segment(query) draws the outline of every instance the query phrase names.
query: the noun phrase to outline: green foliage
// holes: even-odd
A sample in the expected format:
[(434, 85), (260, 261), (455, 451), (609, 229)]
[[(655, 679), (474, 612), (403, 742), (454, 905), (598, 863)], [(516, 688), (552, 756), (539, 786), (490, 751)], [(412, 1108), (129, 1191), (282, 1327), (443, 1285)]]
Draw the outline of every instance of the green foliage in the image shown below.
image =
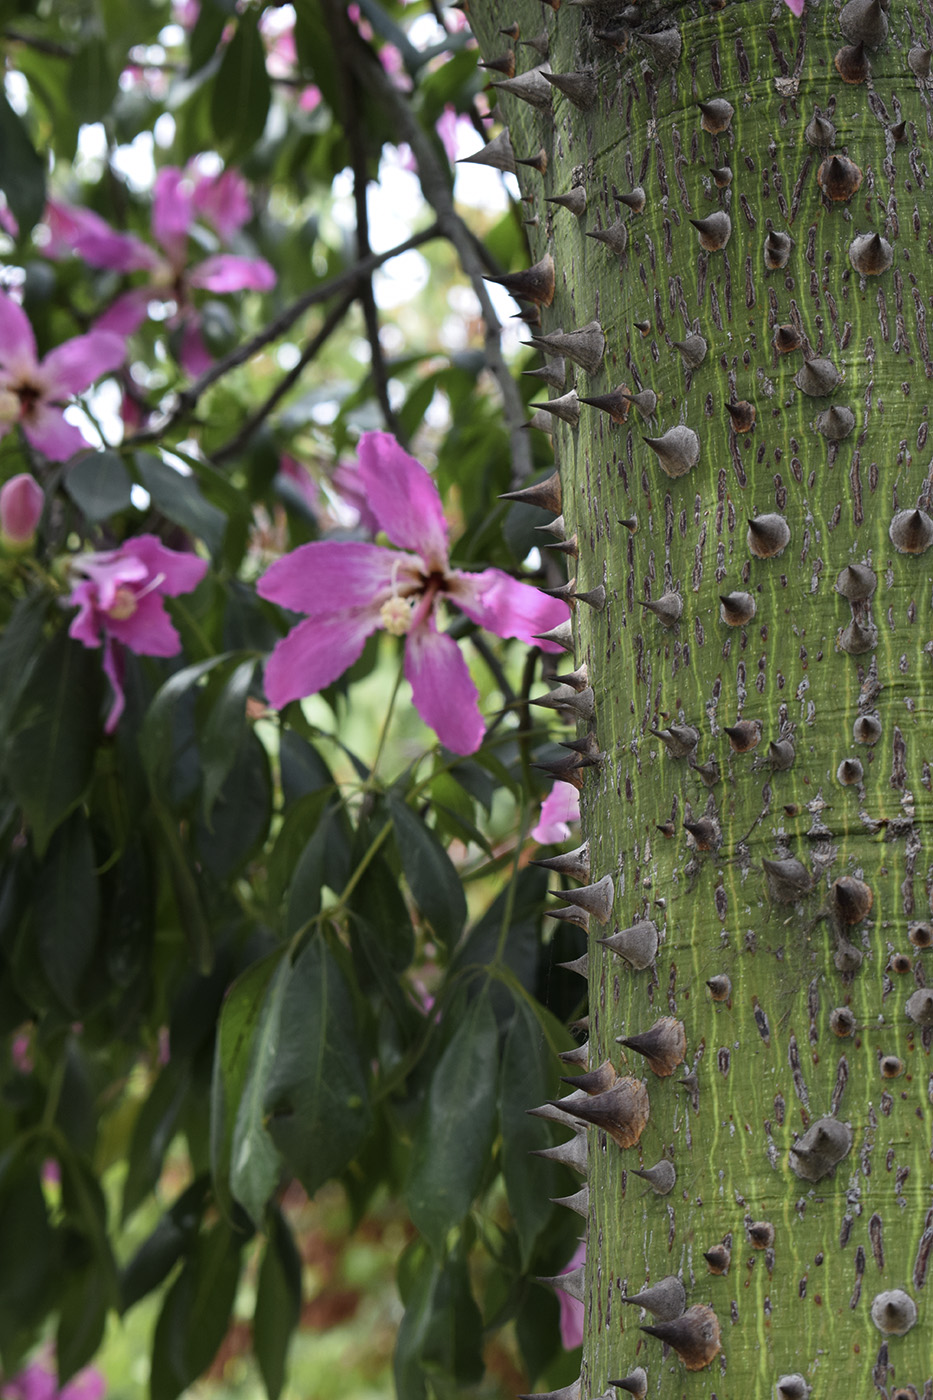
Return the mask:
[[(545, 727), (519, 729), (533, 677), (526, 647), (485, 636), (464, 615), (438, 616), (471, 665), (489, 733), (476, 755), (454, 755), (437, 744), (409, 703), (396, 637), (371, 638), (358, 661), (313, 699), (272, 713), (263, 691), (267, 655), (296, 620), (255, 590), (271, 560), (311, 540), (375, 542), (351, 475), (360, 433), (388, 427), (430, 463), (449, 516), (455, 565), (545, 582), (545, 567), (525, 558), (542, 540), (496, 498), (512, 484), (510, 434), (488, 382), (483, 328), (453, 350), (448, 332), (459, 250), (437, 236), (420, 246), (427, 282), (422, 311), (400, 307), (397, 327), (377, 308), (389, 354), (368, 323), (369, 243), (385, 249), (383, 230), (347, 234), (346, 169), (362, 184), (396, 159), (388, 144), (412, 138), (444, 192), (453, 182), (435, 124), (448, 110), (478, 121), (476, 53), (455, 26), (420, 37), (428, 6), (368, 0), (358, 27), (335, 5), (299, 0), (293, 31), (279, 6), (202, 0), (195, 19), (154, 0), (1, 8), (8, 95), (0, 97), (0, 181), (5, 290), (30, 318), (40, 360), (78, 336), (122, 335), (126, 359), (76, 392), (57, 388), (46, 411), (81, 408), (85, 447), (64, 456), (34, 432), (38, 384), (0, 355), (0, 483), (29, 472), (44, 496), (34, 541), (0, 552), (0, 1024), (10, 1046), (0, 1064), (0, 1362), (5, 1380), (51, 1340), (62, 1384), (99, 1354), (114, 1315), (149, 1316), (150, 1400), (172, 1400), (200, 1380), (250, 1313), (255, 1364), (269, 1400), (285, 1395), (302, 1332), (303, 1248), (289, 1194), (339, 1185), (357, 1224), (390, 1201), (409, 1209), (397, 1286), (405, 1307), (394, 1364), (400, 1395), (446, 1397), (481, 1382), (488, 1348), (505, 1347), (542, 1370), (560, 1346), (528, 1323), (527, 1276), (563, 1262), (573, 1238), (549, 1202), (563, 1174), (526, 1155), (552, 1138), (524, 1109), (555, 1090), (551, 1056), (570, 994), (542, 919), (546, 880), (526, 867), (526, 833), (543, 795), (530, 767), (549, 740)], [(128, 558), (142, 536), (204, 566), (198, 586), (116, 572), (112, 592), (79, 610), (79, 589)], [(520, 220), (511, 209), (488, 230), (496, 261), (519, 265), (525, 252)], [(160, 200), (141, 152), (180, 178), (170, 205)], [(232, 260), (248, 260), (256, 284), (230, 289)], [(330, 317), (319, 355), (289, 371)], [(69, 386), (93, 351), (85, 340), (68, 363)], [(259, 258), (275, 272), (275, 288), (260, 293)], [(324, 599), (343, 585), (314, 579)]]

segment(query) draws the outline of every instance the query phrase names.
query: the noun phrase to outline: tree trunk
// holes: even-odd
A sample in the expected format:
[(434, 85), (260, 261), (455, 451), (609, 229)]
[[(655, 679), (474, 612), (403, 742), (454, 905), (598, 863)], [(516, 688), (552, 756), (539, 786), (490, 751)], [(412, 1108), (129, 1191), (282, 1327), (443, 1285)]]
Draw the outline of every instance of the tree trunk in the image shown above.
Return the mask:
[[(569, 362), (565, 393), (649, 392), (641, 405), (582, 406), (578, 426), (552, 417), (567, 534), (576, 536), (578, 590), (606, 584), (605, 610), (575, 609), (575, 663), (588, 666), (601, 762), (585, 779), (582, 804), (594, 879), (613, 875), (613, 925), (590, 924), (590, 1068), (605, 1060), (647, 1084), (651, 1117), (637, 1146), (622, 1150), (597, 1125), (591, 1136), (583, 1400), (644, 1365), (650, 1395), (765, 1397), (806, 1393), (778, 1379), (798, 1372), (816, 1394), (932, 1394), (928, 1265), (933, 1243), (930, 1192), (933, 994), (924, 993), (932, 869), (923, 838), (931, 803), (930, 497), (933, 492), (928, 436), (931, 197), (928, 191), (930, 3), (808, 3), (801, 20), (776, 1), (545, 7), (472, 0), (470, 18), (487, 59), (505, 48), (499, 29), (517, 20), (524, 40), (547, 30), (553, 73), (584, 75), (529, 104), (507, 92), (498, 99), (518, 158), (546, 149), (546, 174), (520, 166), (534, 260), (553, 254), (557, 288), (540, 333), (598, 323), (607, 343), (592, 372)], [(687, 1307), (710, 1306), (722, 1332), (686, 1358), (638, 1328), (655, 1320), (622, 1300), (671, 1274), (683, 1280)], [(684, 1025), (687, 1057), (671, 1076), (656, 1075), (641, 1054), (615, 1044), (669, 1017)], [(654, 967), (637, 972), (595, 939), (647, 919), (662, 937)], [(631, 1172), (667, 1158), (677, 1170), (673, 1191), (659, 1196)], [(544, 199), (580, 186), (587, 195), (582, 215)], [(623, 223), (624, 252), (591, 235)], [(896, 1289), (919, 1320), (901, 1336)], [(681, 1339), (706, 1312), (664, 1327)], [(517, 47), (520, 71), (540, 59), (533, 47)]]

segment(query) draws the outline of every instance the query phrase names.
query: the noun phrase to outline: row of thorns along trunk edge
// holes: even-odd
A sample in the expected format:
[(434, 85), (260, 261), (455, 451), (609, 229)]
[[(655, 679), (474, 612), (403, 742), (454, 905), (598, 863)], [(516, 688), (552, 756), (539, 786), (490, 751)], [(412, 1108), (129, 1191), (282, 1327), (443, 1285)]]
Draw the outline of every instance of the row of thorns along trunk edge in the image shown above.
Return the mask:
[[(540, 1153), (586, 1172), (585, 1123), (598, 1126), (624, 1148), (636, 1145), (649, 1115), (646, 1084), (617, 1073), (609, 1061), (575, 1077), (573, 1093), (536, 1111), (564, 1122), (575, 1133), (567, 1143)], [(707, 1367), (720, 1350), (720, 1326), (714, 1310), (702, 1304), (687, 1308), (683, 1283), (673, 1275), (623, 1301), (651, 1311), (657, 1324), (641, 1329), (672, 1346), (689, 1371)], [(844, 82), (862, 82), (870, 71), (866, 49), (879, 46), (887, 36), (886, 7), (877, 0), (849, 0), (839, 19), (848, 44), (836, 53), (835, 68)], [(595, 320), (576, 331), (534, 335), (530, 343), (550, 357), (544, 368), (527, 372), (557, 390), (565, 386), (565, 357), (593, 375), (601, 366), (607, 341)], [(659, 401), (650, 387), (633, 394), (621, 385), (610, 393), (586, 397), (574, 390), (538, 404), (532, 424), (550, 430), (549, 414), (576, 428), (582, 403), (603, 410), (614, 423), (626, 423), (632, 408), (651, 419)], [(803, 1180), (820, 1181), (852, 1148), (852, 1127), (830, 1116), (815, 1120), (789, 1151), (790, 1166)], [(486, 64), (508, 74), (496, 86), (541, 108), (550, 107), (549, 83), (584, 111), (596, 101), (596, 79), (588, 73), (558, 75), (538, 68), (515, 79), (514, 60)], [(827, 202), (848, 202), (862, 185), (862, 171), (847, 155), (827, 152), (836, 135), (831, 121), (817, 110), (806, 129), (808, 143), (825, 149), (816, 180)], [(873, 898), (867, 883), (845, 875), (834, 882), (826, 910), (837, 940), (836, 966), (842, 972), (861, 960), (845, 932), (868, 915)], [(876, 589), (877, 577), (867, 564), (846, 564), (835, 585), (852, 609), (852, 620), (840, 637), (840, 649), (857, 656), (871, 650), (877, 636), (864, 607)], [(781, 356), (803, 348), (805, 359), (794, 381), (801, 393), (825, 399), (843, 380), (833, 360), (809, 352), (796, 324), (778, 324), (772, 342)], [(687, 1042), (683, 1022), (664, 1016), (642, 1035), (617, 1039), (645, 1057), (654, 1073), (665, 1078), (683, 1061)], [(700, 439), (687, 425), (677, 425), (658, 437), (644, 439), (666, 474), (675, 479), (692, 470), (700, 458)], [(595, 721), (595, 697), (584, 666), (564, 677), (541, 703), (589, 726)], [(598, 941), (637, 969), (651, 965), (658, 948), (658, 930), (647, 918)], [(569, 904), (559, 914), (587, 928), (590, 914), (606, 925), (612, 916), (612, 878), (561, 893)], [(519, 298), (545, 308), (553, 301), (556, 269), (549, 253), (527, 271), (494, 278)], [(895, 512), (888, 536), (899, 553), (921, 555), (933, 542), (933, 521), (919, 506)], [(872, 1320), (885, 1335), (903, 1335), (916, 1323), (917, 1307), (905, 1289), (888, 1289), (874, 1296)], [(814, 883), (803, 862), (786, 858), (763, 862), (772, 899), (796, 902)], [(563, 527), (559, 473), (546, 482), (506, 496), (550, 509), (558, 518), (549, 529), (563, 553), (576, 557), (576, 540)], [(848, 250), (850, 265), (863, 278), (879, 276), (892, 267), (892, 244), (876, 232), (853, 237)], [(749, 519), (747, 547), (758, 559), (781, 555), (791, 536), (783, 515), (765, 514)], [(563, 763), (547, 765), (555, 779), (582, 785), (582, 772), (601, 758), (591, 729)], [(519, 163), (545, 173), (546, 152), (515, 162), (507, 128), (472, 159), (514, 171)], [(731, 218), (724, 210), (692, 222), (704, 253), (721, 251), (732, 236)], [(817, 414), (815, 430), (834, 444), (849, 436), (856, 423), (850, 408), (834, 404)], [(720, 619), (729, 626), (745, 626), (755, 614), (755, 599), (737, 590), (720, 598)], [(652, 729), (674, 758), (691, 756), (700, 736), (691, 726), (672, 724), (664, 730)], [(678, 62), (682, 48), (678, 31), (637, 36), (664, 66)], [(762, 248), (765, 265), (771, 271), (787, 266), (793, 244), (789, 235), (769, 229)], [(577, 880), (589, 880), (587, 844), (576, 851), (538, 863)], [(715, 135), (728, 128), (734, 109), (724, 98), (699, 104), (701, 128)], [(669, 590), (643, 605), (666, 627), (676, 626), (684, 608), (679, 592)], [(668, 1195), (677, 1180), (675, 1164), (666, 1159), (636, 1172), (658, 1195)], [(724, 729), (735, 753), (748, 752), (761, 740), (761, 723), (742, 720)], [(933, 992), (921, 985), (906, 1002), (906, 1014), (922, 1028), (933, 1026)], [(627, 225), (622, 221), (587, 233), (620, 257), (629, 245)], [(709, 347), (697, 330), (675, 344), (688, 370), (700, 367)], [(752, 431), (756, 406), (740, 399), (725, 405), (736, 435)], [(781, 1400), (802, 1400), (811, 1390), (803, 1375), (778, 1376), (775, 1389)], [(721, 836), (716, 821), (684, 822), (699, 849), (714, 848)], [(795, 758), (793, 741), (786, 736), (770, 741), (768, 758), (775, 771), (791, 767)], [(578, 593), (573, 579), (555, 593), (599, 610), (605, 606), (605, 587)], [(876, 744), (882, 727), (876, 713), (865, 713), (855, 720), (855, 742)], [(910, 71), (922, 82), (930, 75), (931, 50), (915, 43), (906, 57)], [(586, 190), (580, 186), (548, 200), (578, 216), (586, 209)], [(712, 1273), (727, 1271), (732, 1236), (703, 1255)], [(647, 1394), (647, 1373), (639, 1366), (630, 1375), (609, 1383), (638, 1396)], [(830, 1028), (841, 1037), (853, 1033), (855, 1016), (843, 1005), (830, 1012)], [(775, 1227), (761, 1220), (747, 1225), (752, 1246), (770, 1250)], [(846, 757), (835, 774), (843, 786), (862, 782), (861, 761)], [(548, 1281), (583, 1299), (583, 1268)], [(633, 31), (625, 26), (596, 35), (621, 51), (627, 47)], [(910, 927), (910, 941), (921, 950), (933, 941), (931, 925), (919, 921)], [(717, 975), (706, 982), (714, 1002), (732, 994), (729, 976)], [(645, 190), (638, 185), (620, 200), (635, 217), (645, 206)], [(560, 1202), (588, 1217), (587, 1187)], [(573, 652), (573, 629), (569, 623), (548, 636)], [(729, 188), (732, 171), (725, 166), (710, 169), (717, 188)], [(896, 1076), (903, 1067), (895, 1055), (881, 1060), (882, 1076)], [(587, 1066), (586, 1046), (561, 1058)], [(580, 1381), (553, 1395), (578, 1400)], [(906, 122), (890, 127), (892, 142), (905, 140)], [(587, 976), (588, 955), (566, 965)], [(910, 1385), (892, 1392), (905, 1399), (918, 1393)], [(623, 17), (637, 18), (638, 6), (628, 6)], [(518, 25), (501, 32), (518, 41)], [(541, 36), (531, 45), (547, 56)]]

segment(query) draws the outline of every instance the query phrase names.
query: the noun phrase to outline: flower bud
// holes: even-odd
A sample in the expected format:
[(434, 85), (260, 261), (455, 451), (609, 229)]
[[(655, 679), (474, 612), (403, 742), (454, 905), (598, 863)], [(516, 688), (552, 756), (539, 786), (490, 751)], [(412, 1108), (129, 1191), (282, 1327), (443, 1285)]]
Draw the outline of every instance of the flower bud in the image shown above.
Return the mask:
[(44, 493), (36, 480), (29, 473), (21, 473), (8, 480), (0, 490), (0, 539), (5, 547), (20, 550), (27, 548), (31, 545), (44, 507)]

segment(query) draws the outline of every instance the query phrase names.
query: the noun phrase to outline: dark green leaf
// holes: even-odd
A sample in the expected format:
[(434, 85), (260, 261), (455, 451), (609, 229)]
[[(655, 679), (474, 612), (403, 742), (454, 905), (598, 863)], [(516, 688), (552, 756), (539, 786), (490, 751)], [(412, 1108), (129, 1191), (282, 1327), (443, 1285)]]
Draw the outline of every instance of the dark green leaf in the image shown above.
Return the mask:
[(68, 493), (90, 523), (97, 523), (127, 508), (131, 503), (132, 479), (120, 456), (114, 452), (107, 450), (86, 454), (70, 467), (64, 478), (64, 484)]
[(370, 1125), (366, 1065), (351, 995), (336, 961), (320, 937), (308, 943), (291, 970), (282, 1006), (280, 1048), (266, 1084), (265, 1105), (270, 1135), (310, 1196), (351, 1160)]
[(142, 484), (149, 494), (153, 503), (167, 518), (204, 540), (212, 554), (220, 553), (227, 523), (225, 514), (205, 499), (194, 476), (184, 475), (153, 454), (139, 452), (134, 456)]
[[(535, 986), (536, 972), (542, 957), (541, 940), (542, 909), (548, 884), (547, 872), (536, 868), (524, 868), (514, 879), (514, 889), (502, 891), (457, 947), (452, 963), (453, 971), (473, 965), (485, 965), (496, 961), (500, 945), (505, 963), (525, 989), (532, 990)], [(512, 996), (503, 986), (493, 984), (489, 992), (499, 1022), (505, 1025), (512, 1015)]]
[(209, 672), (230, 657), (225, 653), (186, 667), (178, 671), (161, 686), (147, 711), (140, 734), (139, 745), (153, 791), (159, 793), (165, 792), (169, 781), (174, 745), (175, 710), (180, 701)]
[(250, 659), (239, 664), (227, 679), (202, 731), (201, 752), (203, 771), (203, 820), (209, 825), (214, 804), (235, 761), (238, 749), (248, 729), (246, 702), (257, 661)]
[(78, 1370), (89, 1362), (97, 1350), (103, 1337), (110, 1300), (109, 1284), (94, 1260), (78, 1272), (68, 1270), (60, 1307), (55, 1347), (59, 1383), (62, 1387)]
[(254, 1026), (250, 1044), (248, 1068), (237, 1105), (229, 1104), (229, 1110), (235, 1117), (231, 1147), (230, 1188), (233, 1198), (239, 1202), (257, 1225), (261, 1224), (267, 1202), (278, 1185), (282, 1160), (265, 1126), (264, 1098), (267, 1084), (280, 1048), (282, 1008), (291, 969), (286, 957), (279, 963), (265, 994), (259, 1016)]
[(77, 1015), (81, 1002), (81, 985), (93, 956), (99, 929), (99, 895), (95, 854), (86, 818), (81, 812), (75, 812), (54, 834), (40, 868), (34, 904), (34, 929), (41, 962), (48, 982), (67, 1009)]
[(189, 72), (194, 73), (204, 66), (214, 55), (220, 42), (224, 27), (230, 16), (229, 6), (217, 4), (215, 0), (203, 0), (199, 8), (198, 17), (189, 37)]
[(248, 11), (240, 15), (235, 32), (226, 48), (211, 98), (211, 120), (218, 146), (228, 159), (234, 159), (247, 153), (263, 135), (271, 99), (270, 83), (266, 68), (265, 50), (254, 13)]
[(240, 1259), (240, 1241), (223, 1221), (200, 1235), (181, 1272), (166, 1296), (155, 1331), (150, 1379), (150, 1400), (173, 1400), (209, 1366), (226, 1332), (239, 1279)]
[(333, 778), (330, 770), (314, 746), (291, 729), (286, 729), (281, 733), (280, 746), (280, 763), (284, 805), (289, 806), (300, 798), (320, 789), (332, 786)]
[(105, 116), (117, 91), (118, 75), (111, 62), (106, 43), (102, 36), (92, 36), (81, 47), (75, 57), (65, 68), (66, 85), (69, 104), (77, 120), (82, 123), (93, 123)]
[(388, 803), (395, 830), (396, 843), (403, 870), (416, 905), (437, 936), (447, 947), (452, 947), (462, 931), (467, 915), (466, 900), (461, 880), (447, 853), (424, 823), (404, 801), (390, 794)]
[(422, 1400), (427, 1394), (426, 1379), (432, 1380), (431, 1394), (456, 1394), (449, 1382), (455, 1379), (461, 1387), (477, 1383), (483, 1375), (482, 1338), (482, 1320), (471, 1291), (464, 1250), (440, 1261), (421, 1241), (415, 1240), (399, 1263), (399, 1289), (406, 1309), (399, 1331), (394, 1362), (396, 1393), (407, 1400)]
[(196, 828), (196, 848), (201, 864), (220, 882), (227, 880), (246, 860), (266, 835), (271, 817), (272, 788), (267, 751), (255, 734), (249, 731), (238, 749), (214, 806), (210, 829), (200, 820)]
[(251, 966), (236, 979), (225, 999), (218, 1023), (214, 1058), (211, 1094), (211, 1163), (215, 1192), (220, 1202), (229, 1210), (230, 1200), (230, 1178), (234, 1127), (249, 1067), (253, 1037), (260, 1020), (269, 983), (279, 965), (282, 954), (276, 951)]
[(45, 205), (46, 166), (44, 161), (37, 153), (21, 119), (11, 108), (4, 94), (0, 91), (0, 187), (4, 192), (11, 211), (17, 220), (21, 237), (26, 238), (41, 216)]
[[(339, 871), (343, 862), (336, 865), (332, 859), (331, 844), (339, 836), (339, 813), (332, 804), (321, 813), (316, 826), (294, 866), (294, 874), (289, 886), (285, 928), (286, 936), (290, 937), (299, 930), (305, 928), (318, 913), (321, 906), (321, 894), (324, 884), (335, 878), (335, 869)], [(277, 867), (281, 859), (278, 842), (275, 853)], [(308, 805), (318, 805), (312, 797)], [(284, 828), (279, 841), (288, 833)], [(295, 815), (299, 816), (299, 808), (294, 808)]]
[(528, 1115), (528, 1108), (544, 1103), (556, 1093), (558, 1086), (553, 1066), (557, 1063), (552, 1046), (547, 1042), (538, 1019), (522, 997), (515, 997), (515, 1013), (506, 1038), (501, 1069), (499, 1092), (500, 1131), (502, 1139), (501, 1161), (510, 1210), (519, 1237), (523, 1269), (528, 1268), (537, 1238), (550, 1219), (554, 1210), (549, 1198), (560, 1193), (560, 1174), (553, 1165), (528, 1154), (552, 1145), (551, 1133), (543, 1119)]
[(120, 1282), (121, 1311), (126, 1311), (142, 1298), (159, 1286), (194, 1239), (208, 1199), (208, 1178), (200, 1177), (188, 1187), (165, 1214), (151, 1234), (138, 1248), (121, 1273)]
[(35, 593), (17, 600), (0, 634), (0, 744), (5, 738), (7, 727), (30, 673), (41, 644), (42, 631), (49, 605), (49, 598), (43, 593)]
[(161, 1173), (165, 1154), (176, 1132), (179, 1118), (189, 1086), (189, 1073), (184, 1063), (175, 1057), (162, 1069), (136, 1119), (132, 1136), (122, 1203), (122, 1218), (124, 1223), (155, 1187)]
[(34, 845), (40, 855), (44, 850), (52, 833), (83, 797), (93, 769), (102, 684), (99, 656), (60, 632), (42, 649), (24, 689), (10, 727), (15, 736), (6, 760), (10, 787), (31, 825)]
[[(374, 929), (382, 940), (385, 952), (391, 965), (396, 972), (402, 971), (410, 965), (414, 952), (414, 933), (404, 899), (399, 891), (398, 883), (387, 864), (380, 856), (376, 856), (367, 867), (352, 893), (349, 907), (352, 915), (361, 917)], [(362, 855), (362, 850), (357, 850), (357, 859)]]
[(254, 1349), (269, 1400), (277, 1400), (285, 1381), (287, 1355), (290, 1339), (298, 1324), (301, 1310), (302, 1263), (290, 1230), (280, 1210), (276, 1207), (270, 1215), (267, 1241), (258, 1280), (253, 1326)]
[[(37, 1321), (44, 1310), (54, 1259), (54, 1238), (49, 1222), (37, 1166), (20, 1159), (4, 1176), (0, 1190), (0, 1240), (4, 1241), (0, 1254), (0, 1319), (8, 1319), (22, 1325)], [(0, 1321), (0, 1338), (6, 1331), (6, 1321)]]
[(432, 1076), (428, 1099), (414, 1142), (412, 1166), (406, 1197), (413, 1222), (439, 1252), (448, 1231), (464, 1219), (475, 1197), (488, 1162), (494, 1131), (498, 1061), (498, 1032), (492, 1007), (484, 989), (474, 1000), (446, 1048)]

